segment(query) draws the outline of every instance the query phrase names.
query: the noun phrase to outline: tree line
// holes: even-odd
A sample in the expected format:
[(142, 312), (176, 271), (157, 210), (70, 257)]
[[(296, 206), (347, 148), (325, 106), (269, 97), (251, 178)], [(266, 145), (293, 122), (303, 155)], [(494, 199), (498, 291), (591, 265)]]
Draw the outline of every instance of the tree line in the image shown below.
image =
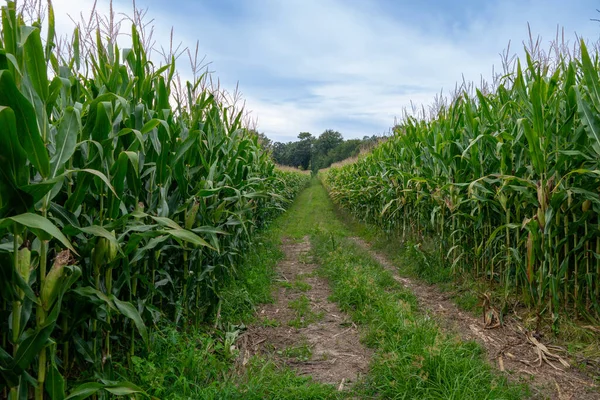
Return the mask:
[(298, 136), (299, 140), (287, 143), (277, 142), (273, 142), (262, 133), (258, 134), (261, 145), (265, 148), (269, 149), (275, 162), (279, 164), (299, 168), (305, 170), (311, 170), (316, 171), (320, 169), (329, 167), (332, 164), (358, 155), (361, 149), (374, 144), (381, 138), (375, 135), (371, 136), (365, 136), (361, 139), (351, 139), (345, 140), (340, 132), (329, 129), (317, 137), (308, 132), (301, 132)]

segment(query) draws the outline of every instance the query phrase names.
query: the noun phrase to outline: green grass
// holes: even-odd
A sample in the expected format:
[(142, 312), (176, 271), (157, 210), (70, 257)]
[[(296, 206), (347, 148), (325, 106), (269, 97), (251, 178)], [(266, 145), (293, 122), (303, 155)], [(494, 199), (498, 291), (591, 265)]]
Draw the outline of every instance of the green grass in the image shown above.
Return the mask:
[(295, 290), (303, 292), (306, 292), (312, 289), (312, 285), (311, 285), (308, 283), (298, 279), (293, 282), (292, 287)]
[[(171, 328), (153, 332), (151, 350), (146, 359), (134, 359), (132, 368), (126, 373), (124, 367), (120, 370), (126, 378), (144, 387), (151, 387), (150, 394), (165, 399), (288, 399), (395, 398), (458, 399), (519, 399), (524, 395), (523, 388), (510, 386), (485, 363), (480, 346), (473, 342), (464, 342), (441, 332), (438, 326), (419, 312), (415, 297), (396, 283), (392, 276), (347, 238), (353, 233), (339, 221), (325, 191), (318, 181), (313, 181), (310, 187), (303, 192), (287, 214), (281, 217), (261, 236), (260, 243), (249, 257), (246, 271), (224, 291), (221, 300), (221, 321), (217, 330), (181, 332)], [(310, 234), (313, 250), (311, 255), (321, 266), (318, 273), (327, 278), (332, 287), (332, 297), (364, 332), (363, 342), (375, 350), (369, 373), (363, 380), (348, 390), (340, 393), (334, 386), (316, 383), (309, 378), (297, 376), (292, 370), (277, 365), (268, 359), (252, 357), (244, 369), (234, 363), (238, 351), (229, 346), (241, 324), (254, 321), (253, 308), (260, 302), (271, 301), (270, 289), (274, 284), (274, 267), (282, 255), (277, 248), (283, 235), (298, 240)], [(300, 361), (309, 360), (313, 354), (308, 343), (301, 342), (279, 351), (283, 357)], [(311, 317), (310, 300), (303, 294), (289, 304), (298, 316)], [(256, 323), (274, 325), (278, 321), (264, 320)]]
[(278, 285), (287, 289), (293, 290), (301, 292), (306, 292), (312, 289), (312, 285), (304, 281), (304, 277), (307, 275), (298, 275), (292, 282), (286, 281), (280, 281), (279, 280)]
[(303, 328), (323, 318), (323, 312), (316, 313), (312, 310), (311, 306), (310, 301), (305, 295), (302, 295), (295, 300), (291, 300), (287, 306), (295, 312), (295, 318), (291, 320), (288, 324), (293, 327), (298, 328)]
[[(172, 328), (166, 328), (152, 334), (152, 351), (144, 358), (134, 357), (131, 369), (122, 368), (120, 372), (127, 373), (127, 377), (148, 390), (151, 395), (164, 400), (176, 399), (337, 399), (334, 387), (313, 382), (310, 378), (297, 376), (291, 369), (279, 367), (265, 358), (252, 357), (245, 369), (238, 368), (234, 362), (235, 353), (229, 353), (225, 347), (224, 335), (216, 334), (210, 335), (205, 332), (190, 332), (184, 333)], [(286, 357), (299, 359), (310, 355), (305, 347), (285, 349)]]
[(292, 346), (278, 352), (278, 354), (282, 355), (283, 357), (295, 359), (297, 361), (303, 362), (311, 360), (312, 355), (312, 350), (309, 344), (306, 341), (294, 346)]
[(278, 320), (269, 318), (268, 317), (263, 319), (260, 322), (261, 325), (265, 327), (276, 327), (280, 326), (280, 322)]
[(343, 310), (349, 313), (354, 321), (366, 328), (365, 343), (377, 350), (363, 389), (369, 395), (379, 395), (385, 398), (456, 399), (520, 399), (523, 393), (519, 388), (511, 387), (485, 363), (482, 349), (474, 342), (463, 342), (442, 332), (436, 324), (419, 313), (415, 297), (396, 283), (389, 273), (354, 244), (348, 241), (340, 241), (336, 248), (331, 249), (322, 233), (316, 233), (313, 239), (322, 264), (322, 271), (332, 284), (333, 298)]
[[(135, 383), (145, 389), (150, 395), (163, 399), (335, 399), (341, 396), (333, 386), (317, 383), (306, 377), (299, 377), (289, 368), (277, 365), (267, 358), (252, 357), (244, 369), (236, 366), (237, 348), (231, 348), (235, 338), (243, 330), (244, 324), (257, 323), (267, 326), (278, 326), (281, 322), (271, 319), (260, 320), (255, 314), (257, 304), (272, 302), (272, 289), (275, 284), (275, 266), (283, 256), (280, 247), (282, 237), (290, 235), (289, 229), (296, 225), (292, 219), (298, 216), (292, 212), (279, 217), (256, 239), (243, 264), (238, 269), (238, 276), (221, 291), (217, 329), (212, 329), (212, 324), (200, 330), (190, 328), (187, 332), (168, 325), (151, 333), (150, 351), (133, 358), (130, 365), (119, 364), (116, 369), (119, 376)], [(300, 359), (309, 357), (310, 348), (300, 345), (285, 350), (285, 357)], [(310, 309), (307, 298), (303, 296), (306, 300), (299, 300), (296, 305), (297, 312), (309, 318), (317, 317)], [(305, 290), (307, 284), (300, 277), (290, 285), (294, 290)], [(291, 236), (301, 238), (300, 232), (294, 231)]]
[[(337, 302), (344, 311), (350, 314), (354, 322), (362, 326), (365, 332), (364, 343), (376, 350), (367, 379), (356, 389), (362, 397), (377, 396), (381, 398), (458, 399), (519, 399), (524, 395), (526, 388), (511, 386), (486, 363), (482, 348), (474, 342), (464, 342), (455, 337), (444, 334), (436, 324), (419, 312), (415, 296), (400, 286), (389, 273), (353, 242), (347, 239), (353, 232), (340, 223), (323, 187), (315, 181), (303, 196), (309, 196), (312, 202), (311, 216), (322, 222), (312, 230), (311, 239), (313, 250), (321, 266), (320, 271), (328, 280), (332, 288), (332, 299)], [(371, 232), (372, 239), (376, 232)]]

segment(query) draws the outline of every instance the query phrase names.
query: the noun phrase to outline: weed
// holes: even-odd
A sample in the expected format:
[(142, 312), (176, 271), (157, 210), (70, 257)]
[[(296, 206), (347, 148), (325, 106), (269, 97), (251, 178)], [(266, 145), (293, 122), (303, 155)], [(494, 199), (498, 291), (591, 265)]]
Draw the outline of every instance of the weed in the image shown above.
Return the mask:
[(302, 328), (307, 326), (323, 318), (324, 314), (323, 312), (315, 313), (311, 308), (310, 301), (304, 294), (298, 298), (289, 302), (288, 305), (289, 308), (295, 311), (295, 318), (288, 322), (289, 325), (296, 328)]
[[(516, 399), (521, 398), (525, 389), (509, 386), (503, 378), (495, 374), (483, 358), (483, 350), (475, 342), (463, 342), (456, 338), (446, 336), (434, 322), (419, 313), (416, 298), (394, 280), (390, 273), (347, 238), (352, 234), (346, 227), (340, 226), (323, 188), (313, 184), (306, 192), (310, 193), (313, 202), (321, 205), (310, 210), (313, 217), (323, 221), (311, 234), (311, 241), (315, 257), (321, 266), (320, 273), (327, 278), (332, 288), (332, 299), (337, 302), (342, 310), (349, 313), (354, 323), (364, 326), (364, 342), (376, 350), (369, 373), (364, 382), (357, 386), (355, 395), (362, 398), (376, 396), (380, 398), (433, 398), (442, 399), (493, 398)], [(299, 299), (297, 307), (302, 309), (303, 300)], [(378, 232), (372, 231), (371, 235), (376, 236)]]
[(262, 319), (261, 324), (262, 326), (267, 327), (278, 327), (280, 324), (279, 320), (268, 318), (269, 317)]
[(292, 358), (297, 361), (304, 362), (309, 361), (312, 357), (312, 350), (310, 346), (306, 341), (298, 345), (289, 347), (283, 350), (276, 352), (280, 355), (287, 358)]
[(295, 280), (293, 284), (293, 288), (296, 290), (303, 292), (306, 292), (312, 289), (312, 285), (309, 284), (309, 283), (299, 280)]

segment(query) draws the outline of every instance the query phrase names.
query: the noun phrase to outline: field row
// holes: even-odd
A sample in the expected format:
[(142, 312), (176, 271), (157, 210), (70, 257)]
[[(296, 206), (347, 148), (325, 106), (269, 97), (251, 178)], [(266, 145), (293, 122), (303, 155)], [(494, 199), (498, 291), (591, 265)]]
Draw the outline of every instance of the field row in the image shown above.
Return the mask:
[(450, 275), (466, 274), (485, 279), (503, 290), (504, 306), (518, 297), (536, 312), (539, 325), (546, 316), (551, 317), (554, 330), (559, 330), (559, 314), (592, 321), (600, 316), (600, 165), (600, 68), (597, 54), (589, 54), (582, 41), (576, 58), (565, 52), (554, 59), (541, 56), (535, 59), (529, 53), (523, 62), (516, 60), (513, 70), (507, 73), (488, 91), (462, 92), (447, 106), (442, 106), (430, 120), (408, 117), (394, 129), (394, 135), (357, 162), (330, 170), (324, 179), (334, 201), (360, 218), (403, 236), (416, 238), (425, 245), (424, 238), (434, 238), (428, 249), (439, 254), (440, 268)]
[[(307, 183), (309, 176), (277, 170), (269, 156), (260, 147), (254, 134), (243, 127), (242, 112), (217, 88), (210, 87), (206, 75), (195, 76), (194, 81), (180, 85), (173, 54), (162, 67), (151, 63), (140, 26), (132, 26), (131, 48), (121, 49), (98, 21), (97, 36), (84, 34), (76, 29), (66, 49), (58, 50), (50, 2), (47, 17), (47, 37), (42, 40), (39, 21), (27, 24), (12, 1), (2, 8), (2, 39), (0, 49), (0, 158), (3, 167), (0, 176), (0, 341), (0, 397), (25, 398), (35, 390), (35, 399), (75, 397), (81, 399), (96, 393), (128, 394), (142, 391), (130, 383), (116, 383), (112, 361), (122, 363), (147, 351), (149, 330), (168, 322), (183, 327), (200, 325), (206, 317), (218, 312), (221, 289), (232, 279), (257, 230), (269, 223)], [(73, 381), (91, 379), (74, 390)]]

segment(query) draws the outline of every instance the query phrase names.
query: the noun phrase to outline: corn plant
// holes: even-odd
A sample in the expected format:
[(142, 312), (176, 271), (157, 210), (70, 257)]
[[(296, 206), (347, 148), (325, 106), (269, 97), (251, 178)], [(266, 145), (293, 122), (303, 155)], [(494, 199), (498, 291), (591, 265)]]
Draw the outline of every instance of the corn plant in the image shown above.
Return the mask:
[(524, 63), (517, 59), (491, 90), (461, 90), (449, 104), (443, 104), (431, 118), (408, 116), (395, 128), (393, 137), (353, 164), (330, 170), (324, 179), (332, 198), (343, 207), (365, 220), (407, 237), (422, 239), (426, 236), (435, 238), (443, 266), (455, 274), (468, 274), (504, 288), (505, 296), (519, 294), (536, 313), (540, 324), (544, 315), (552, 316), (554, 330), (558, 328), (559, 314), (568, 314), (588, 320), (600, 318), (600, 200), (599, 196), (600, 116), (600, 87), (598, 54), (591, 55), (582, 40), (575, 57), (560, 49), (554, 63), (538, 51), (527, 50)]
[(268, 154), (262, 151), (255, 136), (243, 126), (243, 111), (209, 83), (209, 76), (203, 73), (192, 82), (179, 83), (174, 54), (161, 66), (150, 61), (142, 24), (134, 23), (131, 30), (131, 47), (123, 49), (97, 25), (86, 37), (78, 26), (68, 44), (69, 51), (58, 50), (52, 5), (48, 3), (46, 38), (41, 37), (41, 20), (28, 25), (11, 0), (2, 9), (0, 52), (0, 157), (0, 292), (1, 302), (0, 393), (12, 399), (43, 398), (59, 399), (144, 393), (142, 389), (128, 382), (116, 382), (112, 369), (114, 357), (125, 363), (133, 355), (147, 350), (150, 330), (158, 323), (175, 323), (182, 329), (203, 323), (219, 305), (220, 289), (234, 277), (246, 251), (252, 246), (253, 234), (281, 211), (307, 182), (306, 175), (277, 172)]

